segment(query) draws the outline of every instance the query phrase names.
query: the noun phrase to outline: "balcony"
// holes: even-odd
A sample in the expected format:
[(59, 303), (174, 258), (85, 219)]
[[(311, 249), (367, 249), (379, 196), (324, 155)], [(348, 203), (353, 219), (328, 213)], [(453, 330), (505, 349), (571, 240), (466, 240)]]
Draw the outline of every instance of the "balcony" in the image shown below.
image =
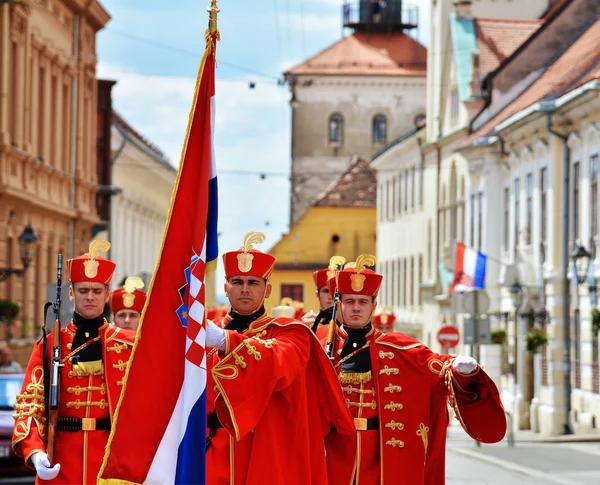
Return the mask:
[(343, 13), (343, 23), (344, 27), (350, 28), (360, 31), (380, 32), (401, 31), (418, 28), (419, 14), (418, 6), (403, 4), (403, 0), (382, 0), (377, 3), (370, 0), (355, 0), (347, 3), (342, 7)]

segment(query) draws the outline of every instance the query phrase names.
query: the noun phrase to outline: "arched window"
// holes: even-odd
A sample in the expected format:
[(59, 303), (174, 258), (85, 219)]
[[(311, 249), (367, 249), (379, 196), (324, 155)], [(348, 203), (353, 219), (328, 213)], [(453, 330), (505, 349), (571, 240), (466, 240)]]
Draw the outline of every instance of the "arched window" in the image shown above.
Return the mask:
[(343, 118), (340, 113), (335, 113), (330, 116), (328, 128), (328, 135), (330, 143), (343, 143)]
[(385, 116), (381, 115), (376, 115), (373, 119), (372, 129), (373, 135), (373, 144), (385, 144), (387, 141), (387, 122)]

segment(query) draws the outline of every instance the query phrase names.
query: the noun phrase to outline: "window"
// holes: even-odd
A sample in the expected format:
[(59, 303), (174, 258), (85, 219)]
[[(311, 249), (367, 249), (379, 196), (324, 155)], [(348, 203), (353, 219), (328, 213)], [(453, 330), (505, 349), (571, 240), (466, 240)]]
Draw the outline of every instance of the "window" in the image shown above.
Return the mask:
[(402, 198), (404, 193), (402, 187), (403, 179), (402, 174), (401, 172), (398, 178), (398, 214), (401, 215), (402, 211)]
[(303, 284), (281, 284), (281, 298), (290, 298), (295, 301), (303, 302)]
[(420, 286), (423, 281), (423, 255), (419, 253), (418, 260), (418, 279), (417, 284), (415, 289), (416, 293), (416, 303), (420, 308), (421, 304), (421, 297)]
[(459, 95), (458, 88), (454, 88), (451, 93), (451, 99), (450, 114), (451, 120), (454, 124), (458, 119), (459, 113)]
[(416, 192), (416, 166), (412, 166), (411, 183), (411, 208), (415, 208)]
[(525, 243), (530, 246), (532, 242), (532, 225), (533, 213), (532, 215), (533, 207), (533, 177), (531, 172), (526, 175), (526, 197), (527, 195), (526, 204), (526, 235), (525, 233), (526, 239)]
[(507, 186), (504, 190), (504, 215), (503, 228), (504, 232), (503, 243), (504, 249), (506, 252), (509, 248), (509, 243), (510, 239), (509, 235), (510, 231), (510, 190)]
[(46, 81), (46, 71), (44, 68), (40, 68), (39, 75), (38, 94), (38, 98), (37, 102), (38, 106), (38, 128), (37, 139), (38, 143), (37, 152), (39, 158), (44, 160), (44, 143), (46, 122), (45, 124), (46, 117), (44, 88)]
[(540, 205), (541, 235), (541, 241), (545, 246), (547, 242), (547, 226), (548, 206), (547, 208), (548, 200), (548, 175), (547, 168), (542, 168), (540, 171), (540, 192), (541, 196)]
[(519, 179), (515, 179), (514, 182), (514, 248), (516, 249), (519, 245), (520, 218), (520, 183)]
[(580, 163), (576, 162), (573, 166), (573, 231), (572, 240), (576, 243), (579, 239), (579, 223), (580, 209), (579, 202), (580, 180)]
[(475, 243), (475, 218), (476, 214), (475, 199), (476, 198), (475, 194), (472, 194), (471, 197), (470, 204), (471, 208), (470, 229), (470, 239), (469, 241), (471, 246), (474, 247)]
[(593, 237), (598, 236), (598, 154), (595, 154), (590, 157), (590, 206), (591, 228), (591, 234)]
[(391, 213), (390, 206), (390, 182), (388, 179), (386, 182), (386, 189), (385, 194), (386, 192), (385, 202), (385, 206), (386, 210), (385, 221), (390, 220)]
[(376, 115), (373, 119), (372, 126), (373, 144), (385, 144), (387, 140), (387, 122), (385, 116), (381, 115)]
[(483, 218), (483, 193), (481, 190), (478, 194), (478, 222), (477, 226), (478, 234), (477, 238), (478, 248), (481, 251), (483, 248), (482, 242), (483, 236), (482, 238), (483, 230), (482, 232)]
[(340, 113), (335, 113), (330, 116), (329, 122), (329, 143), (337, 143), (341, 144), (343, 141), (343, 118)]
[(395, 219), (396, 215), (396, 195), (397, 187), (396, 178), (395, 176), (392, 180), (392, 201), (391, 205), (392, 209), (392, 218)]
[(409, 185), (408, 184), (409, 175), (409, 171), (410, 170), (406, 169), (404, 175), (404, 201), (403, 199), (404, 205), (404, 211), (407, 211), (408, 205), (408, 189)]

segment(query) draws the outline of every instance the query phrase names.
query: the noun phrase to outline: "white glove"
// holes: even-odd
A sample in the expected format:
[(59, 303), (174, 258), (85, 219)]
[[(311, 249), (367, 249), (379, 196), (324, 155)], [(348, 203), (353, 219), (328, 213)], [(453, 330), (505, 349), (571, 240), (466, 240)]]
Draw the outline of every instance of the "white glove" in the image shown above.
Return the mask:
[(51, 467), (47, 454), (43, 452), (36, 452), (31, 456), (31, 460), (36, 470), (38, 476), (43, 480), (51, 480), (57, 477), (60, 471), (61, 465), (57, 464)]
[(309, 327), (312, 327), (315, 321), (317, 315), (311, 310), (309, 312), (302, 316), (301, 321), (303, 324)]
[(211, 320), (207, 320), (206, 333), (206, 347), (216, 348), (222, 351), (226, 350), (225, 349), (225, 330), (215, 324)]
[(452, 364), (453, 369), (454, 369), (459, 373), (464, 375), (468, 375), (472, 373), (477, 369), (478, 365), (477, 361), (471, 357), (463, 356), (457, 356), (454, 360)]

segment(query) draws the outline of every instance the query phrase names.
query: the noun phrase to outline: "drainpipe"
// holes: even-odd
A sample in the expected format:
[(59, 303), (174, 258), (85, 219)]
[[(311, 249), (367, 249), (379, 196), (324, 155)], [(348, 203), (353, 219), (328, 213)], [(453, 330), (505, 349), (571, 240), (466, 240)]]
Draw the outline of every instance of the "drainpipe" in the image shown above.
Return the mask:
[(572, 433), (570, 424), (571, 402), (571, 359), (570, 318), (570, 282), (568, 277), (569, 263), (569, 229), (570, 191), (570, 150), (567, 141), (568, 137), (554, 130), (552, 126), (552, 117), (554, 105), (546, 111), (546, 123), (548, 132), (560, 138), (563, 142), (563, 196), (561, 202), (562, 228), (561, 249), (561, 277), (563, 284), (563, 319), (564, 347), (563, 351), (564, 373), (564, 393), (565, 421), (563, 427), (563, 434), (567, 435)]
[[(71, 92), (71, 122), (70, 135), (71, 137), (69, 174), (70, 178), (69, 197), (69, 207), (74, 210), (75, 208), (75, 178), (77, 155), (77, 125), (78, 103), (78, 80), (80, 64), (79, 59), (79, 40), (80, 16), (77, 11), (74, 16), (73, 45), (73, 55), (76, 64), (75, 73), (73, 77), (73, 84)], [(74, 230), (75, 220), (73, 218), (69, 220), (68, 231), (68, 244), (67, 253), (69, 258), (74, 257)]]

